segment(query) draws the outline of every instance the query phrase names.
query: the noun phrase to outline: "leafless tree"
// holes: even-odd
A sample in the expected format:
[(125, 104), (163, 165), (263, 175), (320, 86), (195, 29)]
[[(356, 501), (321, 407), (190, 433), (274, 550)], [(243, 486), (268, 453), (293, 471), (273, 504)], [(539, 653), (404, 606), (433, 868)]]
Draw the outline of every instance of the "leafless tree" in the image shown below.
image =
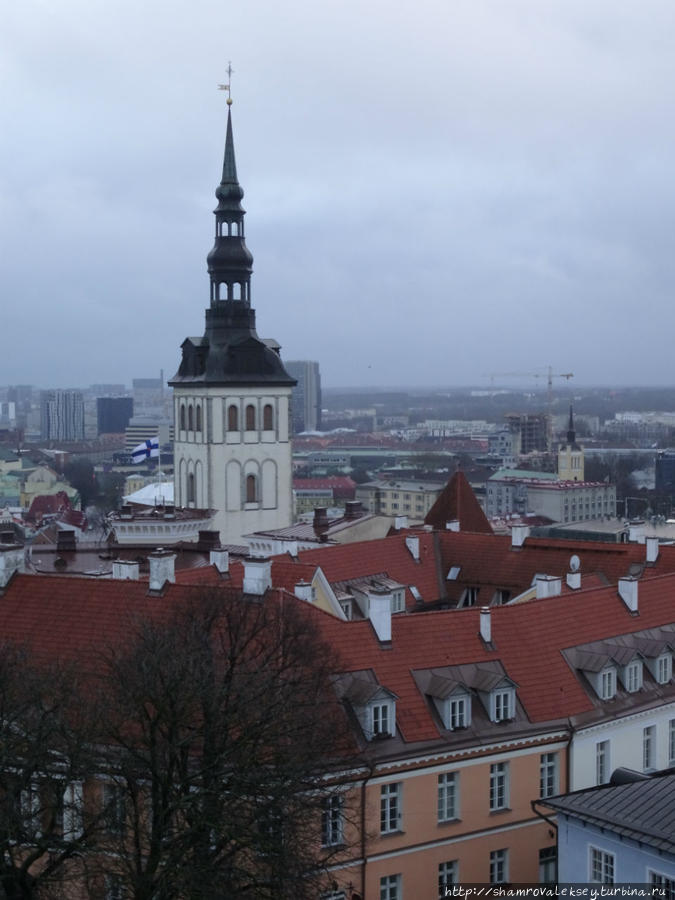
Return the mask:
[(196, 591), (190, 600), (160, 623), (137, 622), (125, 643), (107, 654), (98, 706), (101, 728), (98, 744), (106, 748), (111, 854), (99, 857), (109, 883), (136, 900), (180, 898), (315, 898), (323, 884), (328, 863), (336, 852), (345, 852), (338, 817), (349, 817), (349, 809), (331, 785), (331, 766), (338, 760), (343, 766), (349, 746), (346, 721), (330, 687), (330, 676), (336, 669), (336, 658), (313, 625), (314, 611), (290, 596), (262, 600), (224, 590)]
[(89, 724), (81, 702), (82, 686), (73, 667), (61, 665), (38, 665), (24, 648), (6, 644), (0, 647), (0, 896), (7, 898), (64, 897), (67, 884), (81, 876), (79, 857), (88, 852), (96, 837), (98, 826), (95, 816), (84, 819), (83, 786), (95, 765), (90, 740)]

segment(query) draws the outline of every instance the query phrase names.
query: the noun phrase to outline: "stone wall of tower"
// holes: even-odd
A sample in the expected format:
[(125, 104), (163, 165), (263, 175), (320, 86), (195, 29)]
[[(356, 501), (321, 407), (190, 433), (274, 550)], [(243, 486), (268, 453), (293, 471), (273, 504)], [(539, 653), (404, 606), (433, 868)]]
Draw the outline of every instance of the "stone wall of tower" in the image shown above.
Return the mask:
[(212, 386), (197, 384), (193, 386), (176, 386), (174, 392), (175, 424), (174, 462), (175, 468), (175, 501), (177, 506), (216, 509), (212, 528), (220, 531), (221, 542), (229, 544), (244, 544), (243, 535), (259, 530), (283, 527), (292, 524), (292, 463), (289, 427), (291, 388), (274, 385), (261, 387), (245, 386)]

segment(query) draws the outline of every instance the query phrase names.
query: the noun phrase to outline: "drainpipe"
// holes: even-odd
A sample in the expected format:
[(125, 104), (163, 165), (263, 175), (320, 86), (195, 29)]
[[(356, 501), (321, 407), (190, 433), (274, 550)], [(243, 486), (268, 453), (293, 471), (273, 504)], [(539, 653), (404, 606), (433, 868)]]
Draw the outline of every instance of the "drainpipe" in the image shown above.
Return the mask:
[(373, 777), (374, 770), (374, 766), (371, 764), (361, 786), (361, 854), (362, 858), (361, 873), (361, 900), (366, 900), (366, 868), (367, 864), (366, 845), (366, 789), (368, 781)]

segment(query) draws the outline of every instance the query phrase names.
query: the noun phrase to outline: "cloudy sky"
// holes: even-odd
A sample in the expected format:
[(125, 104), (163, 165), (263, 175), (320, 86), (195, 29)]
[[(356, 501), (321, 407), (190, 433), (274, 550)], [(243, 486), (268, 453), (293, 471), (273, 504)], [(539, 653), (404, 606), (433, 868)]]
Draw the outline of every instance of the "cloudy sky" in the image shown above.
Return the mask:
[(239, 177), (244, 189), (248, 245), (254, 256), (253, 298), (260, 336), (277, 338), (286, 358), (317, 358), (326, 385), (486, 385), (490, 372), (573, 371), (576, 384), (672, 384), (675, 274), (675, 4), (669, 1), (570, 0), (418, 0), (413, 5), (381, 0), (190, 0), (23, 0), (5, 5), (0, 16), (0, 284), (2, 311), (0, 383), (70, 386), (174, 373), (183, 337), (202, 333), (208, 290), (205, 257), (212, 243), (215, 187), (221, 174), (226, 96), (215, 88), (232, 60), (233, 118)]

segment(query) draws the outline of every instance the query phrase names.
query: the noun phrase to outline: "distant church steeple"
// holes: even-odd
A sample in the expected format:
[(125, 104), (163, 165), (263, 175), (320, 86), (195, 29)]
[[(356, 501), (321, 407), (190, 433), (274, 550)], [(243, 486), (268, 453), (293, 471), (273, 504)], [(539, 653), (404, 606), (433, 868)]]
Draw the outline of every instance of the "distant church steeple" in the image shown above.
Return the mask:
[(583, 450), (576, 442), (576, 434), (574, 425), (573, 410), (572, 404), (570, 404), (567, 438), (566, 444), (562, 445), (558, 452), (558, 476), (560, 480), (571, 481), (584, 481), (584, 455)]
[(292, 474), (289, 426), (291, 389), (296, 383), (284, 368), (276, 341), (264, 341), (257, 335), (255, 310), (251, 307), (251, 281), (253, 258), (245, 243), (243, 193), (237, 177), (231, 114), (231, 99), (228, 95), (228, 112), (222, 178), (216, 190), (215, 242), (206, 259), (210, 281), (210, 303), (205, 312), (205, 331), (203, 337), (187, 337), (183, 343), (180, 367), (170, 383), (174, 389), (175, 439), (175, 505), (216, 510), (212, 526), (220, 531), (223, 543), (243, 545), (245, 533), (288, 526), (292, 520)]

